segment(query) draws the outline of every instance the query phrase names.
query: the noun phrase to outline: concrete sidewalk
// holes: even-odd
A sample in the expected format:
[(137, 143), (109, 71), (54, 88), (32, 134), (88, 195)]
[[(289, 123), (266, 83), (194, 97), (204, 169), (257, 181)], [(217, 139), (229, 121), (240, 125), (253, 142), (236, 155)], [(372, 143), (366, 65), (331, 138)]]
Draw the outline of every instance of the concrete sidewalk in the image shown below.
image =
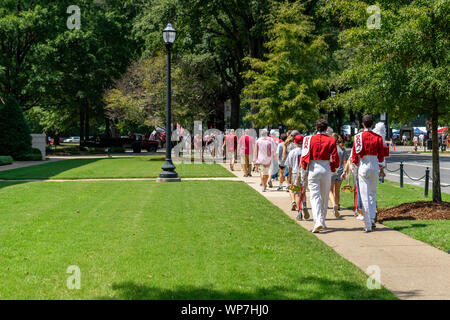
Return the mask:
[(3, 171), (15, 169), (32, 166), (44, 164), (46, 163), (60, 161), (64, 159), (52, 158), (44, 161), (14, 161), (13, 164), (8, 165), (0, 166), (0, 172)]
[[(328, 229), (316, 235), (321, 240), (331, 247), (339, 254), (359, 267), (365, 272), (369, 266), (379, 266), (381, 273), (381, 283), (401, 299), (441, 299), (450, 300), (450, 255), (425, 243), (414, 239), (402, 233), (388, 228), (377, 222), (377, 231), (367, 234), (362, 232), (363, 222), (355, 219), (352, 210), (342, 210), (340, 219), (335, 219), (330, 209), (326, 221)], [(263, 193), (261, 191), (259, 175), (254, 171), (253, 177), (243, 178), (243, 172), (234, 170), (233, 173), (286, 213), (291, 218), (295, 220), (297, 215), (297, 211), (290, 211), (290, 202), (289, 194), (285, 191), (277, 191), (273, 188)], [(312, 217), (310, 220), (297, 222), (304, 228), (311, 230), (313, 226)], [(306, 196), (309, 208), (309, 195)], [(223, 164), (225, 168), (229, 169), (229, 165)], [(278, 186), (278, 182), (274, 183)]]

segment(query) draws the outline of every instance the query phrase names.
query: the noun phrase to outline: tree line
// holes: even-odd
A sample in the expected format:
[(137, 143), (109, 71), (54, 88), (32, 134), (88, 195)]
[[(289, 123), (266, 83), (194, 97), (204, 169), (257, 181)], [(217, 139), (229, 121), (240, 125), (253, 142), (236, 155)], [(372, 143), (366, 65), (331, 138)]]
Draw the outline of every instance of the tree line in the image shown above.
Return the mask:
[[(450, 0), (351, 0), (149, 0), (64, 0), (56, 1), (34, 0), (0, 0), (0, 99), (13, 98), (18, 102), (32, 127), (57, 135), (71, 128), (78, 128), (82, 142), (92, 133), (94, 128), (110, 135), (112, 126), (123, 132), (132, 128), (163, 125), (165, 117), (165, 53), (161, 32), (169, 21), (179, 31), (174, 48), (173, 87), (174, 120), (188, 128), (196, 120), (208, 121), (220, 129), (224, 127), (223, 105), (228, 99), (231, 103), (230, 127), (237, 128), (244, 122), (260, 127), (282, 125), (310, 131), (314, 118), (326, 114), (340, 126), (342, 115), (387, 112), (392, 120), (409, 121), (424, 113), (430, 115), (433, 131), (433, 200), (440, 200), (437, 126), (450, 120), (449, 85), (449, 57)], [(80, 9), (80, 28), (69, 29), (67, 7), (77, 5)]]

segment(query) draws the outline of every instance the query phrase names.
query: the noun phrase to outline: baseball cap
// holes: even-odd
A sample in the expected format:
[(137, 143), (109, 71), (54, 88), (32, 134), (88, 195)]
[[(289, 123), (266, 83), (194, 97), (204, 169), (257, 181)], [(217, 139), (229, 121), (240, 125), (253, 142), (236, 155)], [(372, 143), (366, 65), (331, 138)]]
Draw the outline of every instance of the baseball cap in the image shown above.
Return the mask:
[(300, 134), (299, 134), (295, 136), (294, 141), (295, 143), (300, 144), (303, 142), (303, 136)]

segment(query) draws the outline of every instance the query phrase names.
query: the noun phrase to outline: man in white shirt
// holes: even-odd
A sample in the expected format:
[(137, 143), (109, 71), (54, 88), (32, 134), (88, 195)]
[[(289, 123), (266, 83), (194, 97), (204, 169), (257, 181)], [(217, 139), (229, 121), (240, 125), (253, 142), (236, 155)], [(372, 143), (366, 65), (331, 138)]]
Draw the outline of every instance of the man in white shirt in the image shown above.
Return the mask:
[(424, 145), (424, 135), (422, 134), (420, 134), (419, 137), (420, 146), (423, 147)]
[(290, 189), (294, 188), (298, 190), (289, 190), (292, 202), (291, 205), (291, 210), (293, 211), (300, 210), (300, 203), (302, 200), (303, 206), (302, 211), (299, 211), (297, 218), (297, 220), (302, 220), (303, 215), (305, 219), (309, 219), (309, 213), (306, 206), (306, 197), (304, 192), (302, 192), (303, 182), (303, 177), (304, 173), (302, 170), (300, 159), (301, 161), (302, 150), (303, 136), (299, 134), (300, 135), (295, 136), (294, 141), (296, 147), (290, 151), (286, 160), (286, 165), (288, 168), (289, 173), (288, 176), (288, 180), (290, 185)]
[(270, 138), (272, 139), (274, 150), (275, 150), (274, 155), (272, 159), (269, 176), (268, 185), (271, 189), (273, 186), (273, 182), (272, 184), (273, 177), (278, 171), (278, 158), (276, 153), (278, 152), (278, 148), (279, 140), (281, 140), (277, 137), (279, 136), (279, 132), (276, 130), (272, 129), (270, 132)]
[(260, 137), (256, 142), (256, 162), (255, 162), (258, 167), (260, 173), (262, 188), (263, 186), (262, 192), (266, 192), (267, 188), (267, 184), (269, 177), (271, 161), (276, 151), (276, 146), (272, 139), (267, 136), (268, 133), (267, 130), (261, 130)]

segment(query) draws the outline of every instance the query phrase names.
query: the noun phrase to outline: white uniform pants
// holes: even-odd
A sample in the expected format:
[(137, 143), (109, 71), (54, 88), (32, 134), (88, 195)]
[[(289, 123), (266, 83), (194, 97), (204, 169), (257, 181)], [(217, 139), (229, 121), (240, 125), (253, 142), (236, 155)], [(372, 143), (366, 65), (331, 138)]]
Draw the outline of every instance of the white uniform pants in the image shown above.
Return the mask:
[(359, 182), (359, 191), (362, 203), (362, 208), (364, 216), (365, 226), (366, 228), (371, 229), (372, 227), (372, 223), (376, 216), (376, 197), (377, 185), (379, 177), (379, 164), (378, 160), (376, 156), (366, 156), (360, 160), (360, 164), (358, 172)]
[(309, 164), (308, 175), (308, 185), (310, 193), (310, 200), (313, 217), (315, 224), (314, 226), (315, 228), (319, 226), (326, 227), (325, 222), (326, 215), (328, 207), (328, 203), (331, 181), (331, 172), (330, 165), (329, 161), (325, 160), (314, 160)]

